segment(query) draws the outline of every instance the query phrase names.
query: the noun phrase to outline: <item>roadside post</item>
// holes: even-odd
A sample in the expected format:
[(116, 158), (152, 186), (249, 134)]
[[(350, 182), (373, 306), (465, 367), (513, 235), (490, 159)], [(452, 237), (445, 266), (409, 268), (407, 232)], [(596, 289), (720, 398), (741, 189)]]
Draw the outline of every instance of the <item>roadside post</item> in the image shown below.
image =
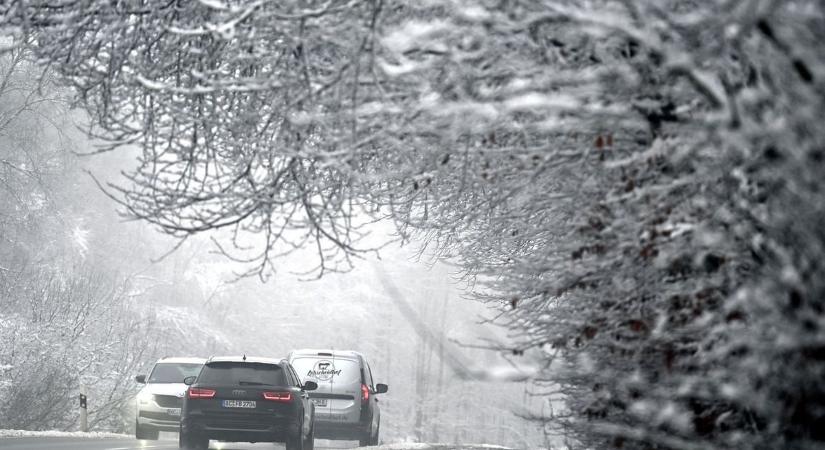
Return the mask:
[(80, 427), (82, 432), (88, 432), (87, 409), (87, 400), (85, 386), (81, 386), (80, 391), (79, 399), (80, 405)]

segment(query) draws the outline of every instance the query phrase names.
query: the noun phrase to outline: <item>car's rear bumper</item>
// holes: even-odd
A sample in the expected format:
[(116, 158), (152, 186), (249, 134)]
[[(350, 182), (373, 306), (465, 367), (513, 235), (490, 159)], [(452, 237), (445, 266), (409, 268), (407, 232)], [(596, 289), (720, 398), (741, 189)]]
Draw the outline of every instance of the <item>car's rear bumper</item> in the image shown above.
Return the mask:
[(316, 438), (338, 440), (359, 440), (369, 429), (369, 423), (353, 422), (334, 422), (319, 420), (316, 417), (314, 432)]
[(288, 436), (296, 434), (299, 428), (299, 424), (294, 422), (281, 419), (265, 421), (258, 418), (232, 418), (203, 415), (186, 419), (181, 422), (181, 429), (187, 433), (194, 434), (211, 439), (236, 442), (284, 442)]
[(252, 443), (261, 442), (285, 442), (287, 437), (287, 432), (279, 431), (241, 430), (215, 429), (201, 429), (195, 433), (205, 438), (231, 442), (248, 442)]

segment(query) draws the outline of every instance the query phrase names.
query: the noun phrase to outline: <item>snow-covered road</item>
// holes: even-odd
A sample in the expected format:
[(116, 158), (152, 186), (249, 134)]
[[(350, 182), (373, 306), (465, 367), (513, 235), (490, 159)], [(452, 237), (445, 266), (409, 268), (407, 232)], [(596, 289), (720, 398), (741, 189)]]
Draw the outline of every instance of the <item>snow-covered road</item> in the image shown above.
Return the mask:
[[(127, 436), (109, 435), (105, 434), (85, 436), (79, 433), (42, 433), (38, 435), (31, 433), (0, 433), (0, 447), (4, 450), (129, 450), (152, 449), (165, 450), (178, 449), (177, 441), (173, 440), (145, 441), (139, 441)], [(411, 443), (402, 443), (384, 445), (368, 448), (378, 450), (445, 450), (450, 449), (473, 450), (481, 450), (504, 449), (504, 447), (479, 445), (421, 444)], [(281, 448), (270, 443), (249, 444), (245, 443), (222, 443), (213, 441), (209, 450), (252, 450), (265, 449), (269, 450)], [(315, 447), (319, 449), (345, 449), (358, 448), (356, 443), (338, 442), (318, 440)]]

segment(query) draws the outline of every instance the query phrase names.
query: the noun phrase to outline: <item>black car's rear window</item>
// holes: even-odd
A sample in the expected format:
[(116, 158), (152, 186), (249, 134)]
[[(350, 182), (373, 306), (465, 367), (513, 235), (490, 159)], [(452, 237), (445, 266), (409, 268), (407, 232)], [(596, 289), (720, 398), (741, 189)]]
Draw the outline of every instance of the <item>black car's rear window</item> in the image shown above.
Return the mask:
[(286, 385), (285, 380), (285, 376), (281, 367), (274, 364), (235, 362), (214, 362), (205, 365), (197, 380), (198, 384), (231, 385), (273, 385), (282, 386)]

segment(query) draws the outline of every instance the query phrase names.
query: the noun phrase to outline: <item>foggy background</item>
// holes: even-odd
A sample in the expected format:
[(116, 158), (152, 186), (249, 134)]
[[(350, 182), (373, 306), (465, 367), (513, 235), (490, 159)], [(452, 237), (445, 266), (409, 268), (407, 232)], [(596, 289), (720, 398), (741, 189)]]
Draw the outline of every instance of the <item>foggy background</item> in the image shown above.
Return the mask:
[[(495, 349), (507, 342), (505, 329), (484, 323), (495, 313), (482, 304), (462, 297), (469, 281), (461, 281), (455, 267), (433, 261), (415, 242), (389, 245), (376, 254), (368, 254), (348, 273), (330, 273), (322, 278), (305, 274), (316, 262), (311, 248), (278, 260), (277, 274), (264, 282), (256, 277), (238, 277), (244, 267), (217, 253), (209, 235), (196, 236), (183, 243), (157, 232), (149, 224), (124, 219), (94, 181), (115, 181), (137, 154), (134, 149), (83, 157), (63, 151), (67, 147), (79, 154), (96, 149), (74, 126), (84, 117), (75, 111), (57, 130), (45, 125), (29, 153), (51, 165), (27, 192), (19, 192), (17, 215), (21, 220), (0, 246), (4, 262), (4, 307), (0, 317), (0, 368), (5, 376), (1, 380), (0, 424), (6, 429), (72, 429), (78, 425), (74, 401), (81, 384), (88, 390), (91, 429), (133, 433), (135, 375), (148, 372), (156, 359), (165, 356), (200, 356), (242, 354), (280, 358), (295, 348), (353, 349), (362, 352), (371, 363), (376, 382), (390, 384), (390, 393), (381, 396), (383, 441), (447, 442), (491, 442), (518, 447), (536, 447), (544, 441), (540, 425), (517, 416), (540, 413), (544, 399), (532, 399), (525, 382), (486, 382), (461, 379), (443, 359), (444, 351), (458, 353), (476, 371), (511, 366)], [(377, 243), (393, 239), (392, 227), (377, 223), (370, 228)], [(67, 294), (66, 289), (76, 289), (87, 302), (48, 301)], [(439, 341), (424, 339), (411, 323), (421, 320)], [(404, 296), (394, 301), (384, 287), (381, 275)], [(417, 317), (405, 315), (397, 300), (411, 306)], [(0, 148), (15, 149), (7, 139)]]

